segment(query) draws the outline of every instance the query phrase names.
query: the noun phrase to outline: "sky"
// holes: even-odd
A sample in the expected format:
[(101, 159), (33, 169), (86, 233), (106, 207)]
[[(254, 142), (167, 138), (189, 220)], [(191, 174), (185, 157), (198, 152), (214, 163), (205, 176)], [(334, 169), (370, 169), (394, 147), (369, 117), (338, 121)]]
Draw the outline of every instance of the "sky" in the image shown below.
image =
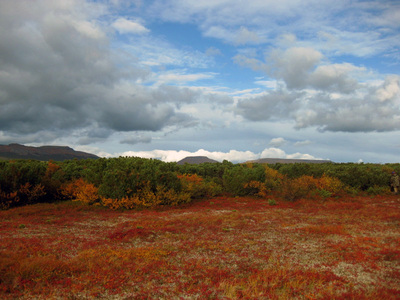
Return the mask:
[(0, 0), (0, 144), (18, 143), (31, 146), (64, 145), (104, 157), (135, 156), (160, 159), (164, 161), (177, 161), (187, 156), (199, 155), (222, 161), (240, 162), (262, 158), (328, 159), (337, 162), (391, 163), (400, 161), (400, 1), (336, 0), (120, 0)]

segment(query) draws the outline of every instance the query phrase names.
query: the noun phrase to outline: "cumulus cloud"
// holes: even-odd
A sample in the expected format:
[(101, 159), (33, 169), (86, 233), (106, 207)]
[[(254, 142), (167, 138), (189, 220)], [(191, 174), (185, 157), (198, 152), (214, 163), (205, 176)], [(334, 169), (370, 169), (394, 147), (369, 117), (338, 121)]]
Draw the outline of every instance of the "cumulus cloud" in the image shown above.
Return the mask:
[(351, 94), (340, 94), (323, 91), (313, 90), (291, 91), (283, 89), (278, 91), (267, 92), (263, 95), (239, 100), (235, 112), (252, 121), (283, 120), (294, 120), (296, 128), (316, 127), (321, 131), (337, 131), (360, 132), (400, 130), (400, 94), (398, 89), (400, 77), (393, 74), (377, 86), (366, 85), (356, 88)]
[(329, 64), (320, 52), (311, 48), (293, 47), (285, 50), (273, 50), (267, 57), (268, 63), (252, 58), (246, 60), (243, 56), (239, 63), (255, 70), (264, 70), (269, 75), (284, 83), (284, 87), (279, 85), (275, 90), (267, 90), (263, 94), (239, 99), (236, 108), (236, 113), (251, 121), (281, 120), (294, 120), (296, 128), (316, 127), (321, 131), (346, 131), (350, 132), (391, 131), (400, 129), (400, 92), (398, 75), (388, 75), (382, 82), (363, 82), (361, 78), (368, 78), (370, 71), (363, 67), (358, 67), (348, 63), (337, 64)]
[[(4, 139), (15, 139), (15, 135), (24, 135), (27, 142), (39, 132), (43, 138), (57, 136), (86, 134), (81, 143), (88, 143), (110, 135), (113, 131), (159, 130), (167, 126), (188, 126), (188, 116), (176, 112), (176, 106), (182, 103), (198, 101), (199, 93), (184, 88), (163, 86), (155, 87), (147, 87), (134, 83), (142, 80), (148, 75), (148, 71), (125, 61), (121, 56), (116, 56), (109, 46), (110, 41), (105, 30), (97, 20), (107, 12), (101, 4), (74, 0), (65, 3), (56, 1), (45, 0), (38, 2), (31, 6), (29, 1), (1, 1), (0, 8), (0, 36), (0, 129)], [(123, 72), (119, 67), (120, 63), (125, 65)]]
[(289, 89), (305, 88), (308, 84), (307, 79), (310, 73), (321, 60), (323, 56), (320, 52), (311, 48), (297, 47), (293, 47), (284, 51), (276, 50), (272, 51), (269, 58), (272, 63), (270, 67), (271, 69), (270, 73), (276, 78), (284, 80)]
[(119, 154), (119, 156), (134, 156), (146, 158), (159, 159), (166, 162), (176, 162), (188, 156), (204, 156), (222, 162), (224, 159), (232, 162), (242, 162), (264, 158), (279, 158), (302, 159), (318, 159), (311, 155), (298, 153), (291, 154), (287, 154), (279, 148), (272, 147), (264, 149), (261, 153), (256, 153), (249, 151), (243, 151), (231, 150), (227, 152), (209, 151), (202, 149), (200, 149), (194, 152), (187, 151), (165, 150), (139, 151), (129, 151)]
[(387, 76), (384, 82), (381, 87), (380, 87), (376, 90), (375, 94), (377, 98), (380, 102), (394, 102), (395, 105), (400, 103), (399, 94), (400, 96), (399, 77), (399, 76), (394, 75), (390, 75), (388, 76)]

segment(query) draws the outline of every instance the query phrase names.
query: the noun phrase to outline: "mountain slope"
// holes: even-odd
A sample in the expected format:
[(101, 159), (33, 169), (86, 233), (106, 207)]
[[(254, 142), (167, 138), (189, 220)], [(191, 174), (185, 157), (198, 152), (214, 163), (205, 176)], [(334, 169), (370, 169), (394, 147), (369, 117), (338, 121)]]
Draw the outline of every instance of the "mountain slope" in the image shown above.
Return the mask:
[(85, 159), (89, 158), (94, 159), (100, 158), (93, 154), (88, 153), (80, 151), (76, 151), (70, 147), (62, 146), (46, 146), (36, 147), (26, 146), (18, 144), (11, 144), (9, 145), (0, 145), (0, 159), (32, 159), (44, 161), (52, 160), (57, 161), (61, 161), (71, 159)]
[(178, 165), (184, 165), (185, 163), (192, 164), (210, 163), (217, 163), (218, 161), (211, 159), (205, 156), (189, 156), (177, 162)]

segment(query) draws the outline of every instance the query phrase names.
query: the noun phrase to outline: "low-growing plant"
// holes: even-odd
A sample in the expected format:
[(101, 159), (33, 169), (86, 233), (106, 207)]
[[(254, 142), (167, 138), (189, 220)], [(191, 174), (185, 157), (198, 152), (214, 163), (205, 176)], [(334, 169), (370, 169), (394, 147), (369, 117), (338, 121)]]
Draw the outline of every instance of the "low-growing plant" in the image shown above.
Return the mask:
[(332, 192), (329, 191), (324, 189), (319, 189), (316, 191), (318, 195), (324, 199), (328, 198), (332, 196)]
[[(84, 205), (79, 202), (63, 202), (27, 206), (0, 212), (0, 299), (11, 299), (205, 299), (396, 299), (400, 291), (399, 280), (400, 246), (398, 220), (400, 212), (396, 196), (347, 198), (330, 199), (322, 202), (306, 198), (296, 203), (279, 201), (278, 209), (268, 209), (275, 196), (264, 199), (253, 197), (219, 197), (204, 201), (196, 201), (179, 209), (173, 208), (120, 212)], [(22, 224), (26, 225), (25, 229), (17, 228)], [(172, 190), (163, 186), (165, 192)]]
[(390, 195), (391, 193), (390, 188), (389, 186), (385, 187), (379, 186), (373, 185), (375, 186), (369, 187), (366, 191), (366, 193), (370, 195)]

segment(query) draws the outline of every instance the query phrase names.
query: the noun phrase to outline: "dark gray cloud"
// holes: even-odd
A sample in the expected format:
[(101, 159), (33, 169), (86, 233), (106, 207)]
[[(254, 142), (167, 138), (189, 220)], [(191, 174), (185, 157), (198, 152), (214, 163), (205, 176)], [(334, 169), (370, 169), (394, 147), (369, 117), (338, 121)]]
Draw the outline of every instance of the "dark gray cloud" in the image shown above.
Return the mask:
[(261, 96), (257, 96), (249, 99), (244, 99), (238, 102), (236, 112), (244, 117), (249, 120), (255, 121), (276, 120), (286, 119), (291, 117), (291, 112), (296, 111), (300, 108), (300, 102), (296, 99), (300, 99), (300, 94), (295, 93), (291, 93), (281, 89), (282, 90), (273, 91)]
[(136, 135), (131, 135), (133, 136), (129, 136), (122, 140), (121, 141), (120, 143), (123, 144), (128, 144), (132, 145), (142, 143), (146, 144), (151, 143), (152, 139), (150, 136)]
[[(54, 132), (58, 135), (85, 134), (87, 140), (103, 138), (115, 131), (160, 130), (165, 126), (178, 125), (184, 118), (176, 113), (176, 106), (181, 103), (194, 102), (198, 94), (187, 89), (161, 86), (157, 88), (145, 87), (134, 82), (145, 79), (150, 72), (132, 63), (132, 58), (113, 53), (110, 40), (105, 30), (97, 20), (106, 13), (105, 7), (98, 3), (88, 3), (78, 0), (68, 2), (50, 1), (7, 1), (0, 1), (0, 131), (3, 137), (24, 135), (26, 139), (41, 131), (43, 138), (54, 136), (48, 132)], [(101, 131), (101, 138), (96, 134)]]

